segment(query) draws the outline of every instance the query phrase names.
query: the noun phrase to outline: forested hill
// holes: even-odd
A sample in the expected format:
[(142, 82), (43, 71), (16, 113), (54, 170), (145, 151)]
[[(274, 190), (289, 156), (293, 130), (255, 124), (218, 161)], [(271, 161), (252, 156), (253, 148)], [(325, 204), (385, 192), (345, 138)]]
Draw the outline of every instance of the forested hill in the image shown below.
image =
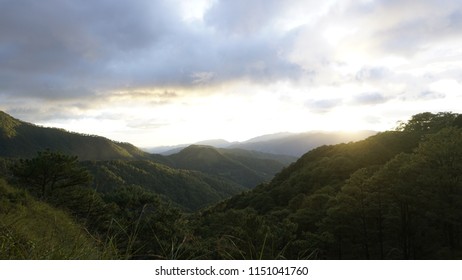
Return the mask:
[[(263, 184), (253, 190), (234, 197), (202, 213), (202, 225), (208, 229), (197, 228), (199, 235), (208, 235), (210, 239), (223, 238), (222, 247), (229, 246), (226, 255), (256, 257), (255, 251), (265, 258), (386, 259), (462, 259), (462, 115), (450, 113), (422, 113), (415, 116), (395, 131), (384, 132), (359, 142), (320, 147), (307, 153), (296, 162), (282, 171), (268, 184)], [(228, 235), (233, 237), (226, 240), (224, 227), (229, 230)], [(219, 255), (224, 252), (216, 251)]]
[(252, 188), (262, 182), (271, 180), (273, 176), (291, 161), (296, 159), (289, 156), (281, 156), (237, 149), (218, 149), (210, 146), (198, 145), (191, 145), (177, 153), (166, 157), (170, 161), (170, 165), (175, 168), (200, 171), (207, 174), (224, 178), (243, 186), (247, 188)]
[(226, 198), (228, 198), (245, 190), (246, 188), (230, 180), (217, 176), (205, 174), (197, 171), (176, 169), (148, 160), (113, 160), (111, 161), (88, 161), (81, 163), (85, 168), (89, 170), (93, 177), (91, 186), (99, 192), (104, 193), (108, 193), (127, 186), (136, 186), (151, 192), (162, 196), (166, 201), (171, 201), (184, 210), (191, 211), (216, 203)]
[(48, 149), (78, 156), (80, 160), (99, 160), (122, 159), (136, 159), (150, 157), (150, 155), (142, 151), (129, 143), (119, 143), (100, 136), (93, 136), (70, 132), (66, 131), (62, 129), (42, 127), (18, 120), (1, 111), (0, 112), (0, 157), (22, 157), (29, 158), (34, 156), (40, 151)]

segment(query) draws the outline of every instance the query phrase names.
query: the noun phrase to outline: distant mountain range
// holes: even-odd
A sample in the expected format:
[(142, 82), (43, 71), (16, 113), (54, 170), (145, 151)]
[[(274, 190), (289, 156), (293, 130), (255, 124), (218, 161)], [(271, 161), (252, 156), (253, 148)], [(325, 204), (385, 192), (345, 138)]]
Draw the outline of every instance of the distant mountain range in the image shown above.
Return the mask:
[[(285, 132), (260, 136), (241, 142), (231, 142), (221, 139), (207, 140), (195, 143), (193, 144), (202, 145), (207, 145), (219, 148), (234, 148), (257, 151), (267, 153), (292, 156), (297, 158), (309, 151), (323, 145), (332, 145), (357, 141), (362, 140), (377, 133), (376, 131), (365, 130), (356, 132), (326, 132), (318, 131), (299, 133), (293, 133)], [(190, 144), (184, 144), (182, 145), (156, 147), (147, 149), (149, 152), (169, 155), (177, 153)]]

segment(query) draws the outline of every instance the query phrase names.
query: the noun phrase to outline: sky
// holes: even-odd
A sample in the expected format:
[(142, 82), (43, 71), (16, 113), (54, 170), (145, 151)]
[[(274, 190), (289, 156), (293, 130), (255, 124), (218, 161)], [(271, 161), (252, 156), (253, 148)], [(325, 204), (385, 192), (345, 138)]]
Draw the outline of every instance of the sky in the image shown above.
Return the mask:
[(96, 0), (88, 1), (66, 0), (0, 0), (0, 110), (22, 120), (40, 125), (58, 127), (72, 131), (103, 136), (142, 147), (191, 143), (207, 139), (245, 140), (263, 134), (317, 130), (390, 130), (416, 113), (450, 111), (457, 113), (462, 102), (462, 7), (459, 0), (332, 0), (318, 1), (296, 0)]

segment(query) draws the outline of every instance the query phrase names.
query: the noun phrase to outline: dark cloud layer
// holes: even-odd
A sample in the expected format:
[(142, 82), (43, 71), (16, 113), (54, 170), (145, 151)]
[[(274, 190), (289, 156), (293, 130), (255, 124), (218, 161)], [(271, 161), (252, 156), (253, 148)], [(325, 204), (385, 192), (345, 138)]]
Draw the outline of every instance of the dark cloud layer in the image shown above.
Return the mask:
[[(290, 39), (283, 34), (257, 32), (257, 26), (265, 26), (261, 21), (272, 16), (265, 13), (269, 6), (259, 0), (251, 10), (243, 1), (219, 1), (206, 16), (206, 22), (216, 28), (212, 30), (201, 24), (198, 28), (183, 21), (171, 1), (110, 1), (106, 0), (84, 1), (68, 1), (58, 0), (36, 1), (31, 0), (11, 1), (0, 1), (0, 91), (7, 95), (40, 97), (44, 99), (69, 98), (92, 95), (96, 92), (121, 88), (194, 86), (246, 78), (256, 82), (297, 77), (299, 68), (281, 55), (290, 44)], [(261, 12), (259, 18), (251, 17), (245, 22), (242, 13), (258, 11), (261, 7), (265, 7)], [(240, 33), (245, 36), (229, 36), (229, 32)]]
[(273, 22), (285, 5), (289, 5), (294, 1), (262, 0), (255, 0), (251, 1), (245, 0), (235, 0), (231, 1), (217, 1), (215, 5), (208, 11), (205, 17), (207, 24), (228, 35), (246, 36), (261, 32), (270, 31), (269, 29), (274, 22)]
[[(134, 1), (87, 1), (83, 2), (54, 0), (42, 1), (26, 1), (2, 1), (0, 12), (0, 47), (8, 51), (0, 52), (0, 79), (8, 80), (8, 83), (2, 83), (4, 92), (13, 94), (49, 98), (64, 97), (91, 94), (96, 89), (119, 84), (109, 66), (117, 58), (131, 52), (135, 52), (151, 46), (163, 31), (153, 23), (167, 21), (163, 13), (156, 12), (156, 7), (148, 2)], [(159, 11), (164, 7), (158, 7)]]

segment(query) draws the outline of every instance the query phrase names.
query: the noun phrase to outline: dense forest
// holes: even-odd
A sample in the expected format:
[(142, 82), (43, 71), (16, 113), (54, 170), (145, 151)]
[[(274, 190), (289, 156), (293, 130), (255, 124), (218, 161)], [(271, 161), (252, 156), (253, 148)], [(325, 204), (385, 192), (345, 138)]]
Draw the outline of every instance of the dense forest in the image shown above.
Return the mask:
[[(462, 259), (462, 114), (446, 113), (421, 113), (402, 123), (395, 130), (379, 133), (362, 141), (316, 147), (278, 173), (271, 181), (257, 180), (255, 188), (235, 179), (246, 176), (268, 176), (278, 164), (268, 158), (250, 161), (242, 156), (202, 147), (192, 147), (181, 154), (158, 159), (154, 156), (132, 152), (130, 159), (118, 158), (86, 161), (65, 152), (44, 149), (33, 155), (4, 156), (0, 161), (0, 221), (0, 258), (5, 259)], [(3, 124), (0, 132), (4, 149), (15, 146), (14, 137), (22, 123), (1, 115)], [(215, 159), (195, 165), (195, 170), (185, 165), (187, 157)]]

